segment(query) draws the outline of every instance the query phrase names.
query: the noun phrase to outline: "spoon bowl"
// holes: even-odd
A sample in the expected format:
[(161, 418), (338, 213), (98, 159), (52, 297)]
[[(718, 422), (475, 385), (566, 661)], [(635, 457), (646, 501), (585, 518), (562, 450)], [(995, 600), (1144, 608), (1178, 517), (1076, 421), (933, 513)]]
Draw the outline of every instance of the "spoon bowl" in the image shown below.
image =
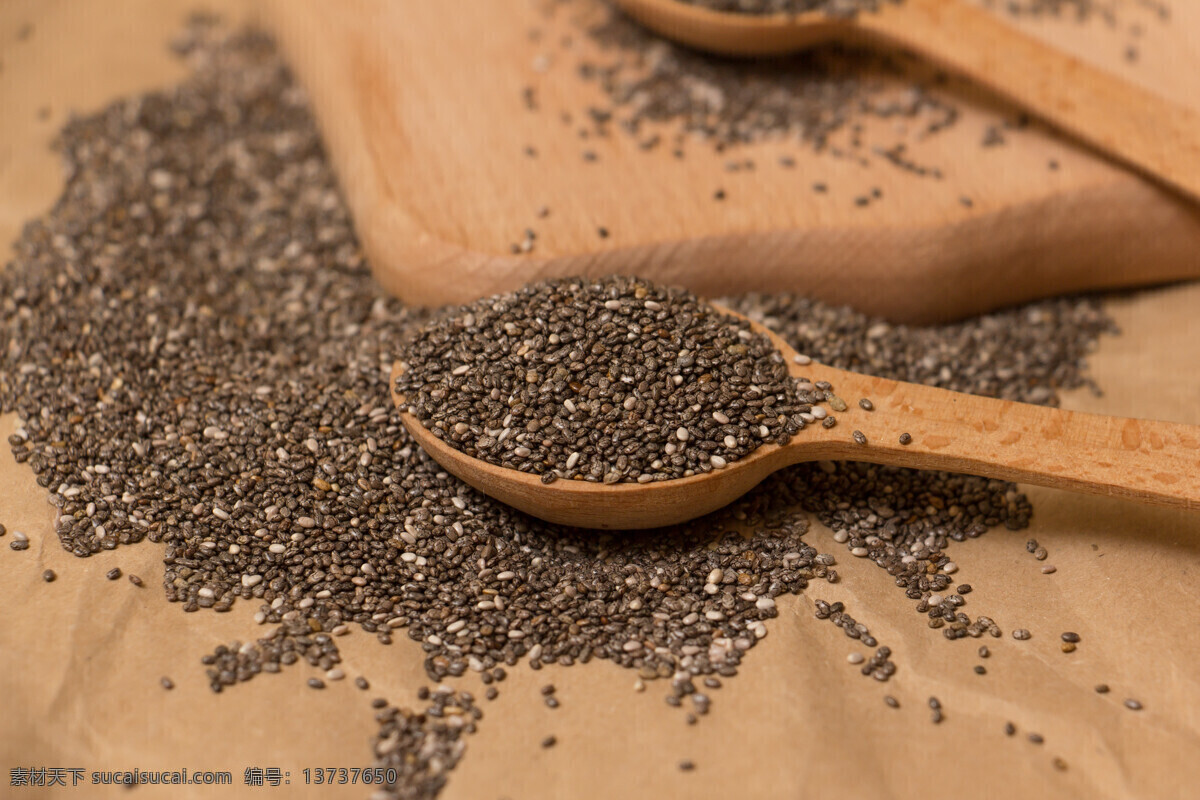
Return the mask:
[(615, 0), (626, 14), (663, 36), (688, 46), (724, 55), (747, 56), (779, 55), (833, 41), (909, 50), (997, 93), (1095, 150), (1196, 201), (1200, 193), (1200, 112), (1171, 102), (1022, 33), (967, 0), (908, 0), (882, 4), (877, 11), (863, 11), (852, 17), (831, 16), (820, 10), (793, 14), (753, 15), (715, 11), (675, 0)]
[[(544, 485), (539, 476), (495, 465), (467, 455), (438, 438), (412, 414), (401, 411), (402, 422), (420, 446), (444, 469), (483, 493), (538, 518), (558, 524), (597, 529), (644, 529), (676, 524), (715, 511), (743, 495), (776, 470), (804, 461), (845, 460), (965, 473), (1200, 510), (1200, 426), (1095, 415), (993, 399), (853, 373), (814, 363), (797, 364), (795, 351), (773, 333), (751, 321), (755, 330), (768, 336), (784, 356), (792, 376), (831, 382), (834, 393), (848, 404), (833, 428), (809, 424), (785, 445), (767, 444), (720, 469), (690, 477), (649, 483), (606, 483), (561, 479)], [(393, 402), (403, 408), (404, 398), (395, 392), (395, 380), (403, 369), (397, 362), (392, 373)], [(857, 404), (863, 397), (871, 400), (875, 410), (867, 412)], [(859, 430), (867, 442), (860, 445), (852, 435)], [(899, 443), (904, 432), (912, 438), (908, 445)], [(719, 312), (740, 316), (713, 303)]]

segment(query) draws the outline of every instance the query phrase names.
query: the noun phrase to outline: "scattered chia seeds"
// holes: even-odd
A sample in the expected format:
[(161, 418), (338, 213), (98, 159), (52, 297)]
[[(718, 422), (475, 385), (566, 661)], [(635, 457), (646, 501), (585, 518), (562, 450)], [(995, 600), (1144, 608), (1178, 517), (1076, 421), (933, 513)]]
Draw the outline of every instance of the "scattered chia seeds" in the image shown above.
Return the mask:
[(928, 701), (928, 704), (931, 710), (931, 721), (935, 724), (940, 724), (944, 719), (944, 713), (942, 705), (937, 697), (931, 696)]
[[(238, 641), (219, 646), (211, 653), (202, 657), (201, 662), (208, 667), (207, 672), (212, 692), (219, 693), (229, 686), (249, 680), (262, 672), (274, 673), (302, 659), (312, 666), (326, 673), (341, 662), (340, 652), (331, 635), (323, 631), (320, 621), (313, 618), (303, 619), (292, 615), (266, 636), (244, 644)], [(324, 682), (313, 677), (307, 683), (313, 688), (324, 688)]]
[(827, 386), (798, 390), (780, 353), (745, 321), (716, 312), (685, 291), (658, 288), (637, 278), (612, 277), (597, 281), (570, 279), (551, 281), (456, 308), (424, 328), (402, 354), (406, 369), (395, 387), (406, 398), (406, 409), (438, 438), (471, 456), (496, 465), (555, 479), (642, 483), (689, 476), (722, 468), (767, 442), (784, 444), (807, 424), (800, 415), (826, 399)]
[[(28, 224), (0, 281), (0, 410), (19, 412), (21, 427), (8, 443), (51, 496), (61, 545), (79, 557), (147, 540), (163, 546), (165, 596), (186, 611), (228, 611), (238, 599), (258, 605), (256, 621), (274, 627), (260, 639), (223, 645), (202, 658), (213, 692), (302, 660), (333, 681), (340, 659), (334, 639), (355, 626), (389, 645), (398, 630), (420, 644), (435, 682), (476, 671), (485, 683), (505, 680), (504, 664), (577, 664), (601, 657), (637, 671), (639, 681), (671, 679), (673, 697), (702, 717), (711, 702), (694, 681), (714, 690), (765, 635), (778, 596), (803, 591), (813, 580), (838, 581), (834, 559), (803, 542), (809, 512), (882, 569), (948, 639), (1001, 634), (991, 619), (963, 614), (964, 592), (949, 594), (945, 549), (999, 526), (1025, 528), (1032, 509), (1013, 483), (832, 461), (789, 467), (718, 515), (664, 532), (600, 535), (547, 525), (494, 502), (448, 476), (417, 448), (393, 414), (387, 376), (407, 331), (432, 319), (381, 293), (371, 280), (304, 100), (266, 38), (248, 33), (216, 45), (203, 27), (177, 45), (196, 73), (175, 89), (130, 99), (69, 123), (60, 138), (69, 173), (63, 197), (47, 215)], [(1057, 389), (1084, 383), (1082, 355), (1110, 324), (1096, 300), (1054, 300), (949, 326), (907, 329), (796, 298), (749, 296), (731, 300), (823, 364), (1054, 405)], [(460, 756), (479, 716), (470, 695), (440, 686), (419, 696), (431, 710), (413, 713), (377, 701), (376, 763), (400, 771), (390, 797), (433, 797)], [(892, 664), (879, 647), (872, 674)]]
[[(837, 626), (842, 628), (847, 637), (860, 640), (868, 647), (875, 647), (877, 642), (866, 626), (858, 622), (844, 611), (844, 604), (840, 602), (830, 603), (819, 599), (814, 601), (816, 619), (827, 619)], [(896, 664), (890, 660), (891, 651), (889, 647), (881, 646), (868, 660), (856, 652), (848, 659), (851, 664), (862, 664), (861, 673), (865, 676), (870, 676), (881, 682), (887, 681), (896, 672)], [(832, 557), (826, 557), (829, 563), (833, 563)]]
[(1064, 18), (1077, 23), (1085, 23), (1098, 20), (1110, 28), (1122, 27), (1132, 37), (1137, 38), (1144, 34), (1144, 28), (1139, 22), (1126, 22), (1122, 16), (1131, 12), (1141, 12), (1163, 24), (1171, 19), (1170, 5), (1160, 0), (1138, 0), (1134, 3), (1114, 3), (1103, 0), (976, 0), (986, 7), (998, 9), (1013, 17), (1045, 17)]
[(373, 742), (374, 766), (396, 771), (397, 781), (383, 785), (382, 797), (400, 800), (425, 800), (436, 797), (444, 786), (449, 775), (464, 753), (466, 744), (462, 735), (475, 732), (477, 722), (482, 716), (482, 712), (468, 692), (456, 692), (448, 687), (440, 686), (430, 692), (427, 688), (417, 696), (431, 702), (422, 712), (391, 706), (383, 699), (376, 700), (378, 731)]
[[(828, 155), (867, 163), (873, 156), (917, 176), (942, 178), (940, 169), (915, 164), (907, 157), (905, 140), (877, 143), (865, 137), (860, 121), (868, 117), (905, 122), (915, 137), (927, 138), (956, 123), (958, 108), (929, 92), (915, 62), (862, 49), (823, 47), (776, 59), (716, 59), (658, 37), (622, 15), (599, 4), (583, 3), (583, 7), (605, 14), (601, 23), (587, 23), (587, 33), (601, 46), (601, 55), (589, 56), (578, 64), (579, 76), (602, 89), (606, 102), (585, 111), (592, 128), (580, 128), (592, 137), (608, 137), (611, 127), (630, 135), (645, 151), (670, 145), (679, 159), (685, 157), (685, 145), (696, 138), (721, 151), (740, 144), (791, 139)], [(817, 0), (826, 7), (875, 4), (878, 0)], [(726, 165), (729, 172), (753, 171), (754, 161), (736, 158)], [(781, 169), (795, 162), (782, 155)], [(880, 76), (902, 80), (881, 81)]]

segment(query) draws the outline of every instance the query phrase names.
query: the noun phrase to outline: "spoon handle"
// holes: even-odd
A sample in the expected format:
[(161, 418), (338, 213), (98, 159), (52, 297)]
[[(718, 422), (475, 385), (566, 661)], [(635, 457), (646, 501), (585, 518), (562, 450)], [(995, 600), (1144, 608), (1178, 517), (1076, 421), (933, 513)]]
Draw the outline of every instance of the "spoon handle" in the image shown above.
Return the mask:
[[(828, 379), (848, 402), (853, 391), (871, 399), (877, 410), (869, 413), (851, 407), (850, 413), (839, 415), (839, 426), (824, 433), (837, 434), (826, 457), (973, 474), (1093, 494), (1120, 497), (1200, 511), (1200, 426), (1152, 420), (1124, 418), (1057, 409), (957, 393), (946, 390), (830, 370)], [(790, 445), (804, 461), (812, 457), (812, 450), (805, 452), (805, 433), (799, 434)], [(860, 429), (868, 439), (865, 445), (857, 444), (851, 431)], [(907, 446), (898, 442), (902, 432), (913, 437)]]
[(965, 0), (905, 0), (899, 7), (857, 15), (856, 24), (880, 38), (919, 52), (1003, 96), (1101, 152), (1192, 198), (1200, 201), (1200, 112), (1156, 95), (1034, 39)]

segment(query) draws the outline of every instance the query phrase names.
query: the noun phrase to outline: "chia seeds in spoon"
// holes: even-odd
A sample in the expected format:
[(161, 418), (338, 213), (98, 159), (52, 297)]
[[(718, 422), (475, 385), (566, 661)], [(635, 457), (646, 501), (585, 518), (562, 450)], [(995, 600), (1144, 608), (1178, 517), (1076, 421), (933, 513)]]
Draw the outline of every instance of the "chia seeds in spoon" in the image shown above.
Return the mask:
[(466, 454), (496, 465), (540, 475), (546, 484), (558, 478), (609, 483), (662, 481), (718, 470), (768, 442), (784, 444), (807, 424), (802, 415), (827, 398), (828, 384), (795, 383), (781, 354), (744, 320), (714, 310), (686, 291), (660, 288), (638, 278), (611, 277), (600, 280), (566, 279), (546, 282), (457, 308), (426, 326), (402, 353), (405, 370), (395, 386), (412, 413), (437, 437)]

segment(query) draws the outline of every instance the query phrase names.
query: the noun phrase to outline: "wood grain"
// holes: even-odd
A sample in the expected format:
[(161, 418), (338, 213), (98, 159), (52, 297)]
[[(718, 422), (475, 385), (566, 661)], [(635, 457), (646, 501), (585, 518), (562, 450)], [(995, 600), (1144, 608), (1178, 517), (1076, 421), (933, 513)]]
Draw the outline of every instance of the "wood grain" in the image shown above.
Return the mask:
[[(691, 477), (645, 484), (559, 480), (547, 485), (537, 476), (475, 459), (440, 440), (409, 412), (400, 416), (414, 438), (442, 467), (481, 492), (532, 515), (551, 522), (587, 528), (629, 530), (662, 527), (703, 516), (736, 500), (778, 469), (810, 460), (844, 460), (968, 474), (1200, 511), (1200, 426), (1084, 413), (995, 399), (858, 374), (813, 363), (802, 367), (794, 362), (795, 351), (777, 336), (756, 323), (750, 323), (783, 353), (793, 377), (828, 381), (849, 407), (835, 415), (839, 423), (832, 428), (816, 425), (804, 429), (785, 445), (767, 444), (722, 469)], [(862, 410), (857, 401), (870, 398), (875, 410)], [(392, 386), (403, 369), (398, 362), (392, 370)], [(866, 445), (853, 440), (855, 430), (866, 435)], [(898, 442), (902, 432), (913, 438), (907, 446)], [(393, 391), (393, 402), (401, 407), (405, 399)]]
[[(945, 319), (1061, 292), (1177, 280), (1200, 274), (1200, 214), (1196, 208), (1038, 127), (1008, 132), (1005, 147), (981, 148), (984, 130), (1014, 116), (1013, 110), (971, 87), (951, 86), (937, 93), (960, 106), (960, 121), (944, 133), (909, 144), (910, 157), (942, 168), (945, 180), (921, 179), (877, 159), (869, 166), (816, 153), (806, 145), (772, 142), (737, 149), (736, 158), (754, 158), (759, 169), (731, 174), (723, 167), (730, 156), (693, 142), (684, 159), (672, 158), (667, 147), (645, 153), (627, 136), (583, 140), (559, 115), (570, 111), (578, 122), (601, 96), (574, 73), (584, 55), (605, 60), (572, 17), (595, 2), (578, 0), (547, 20), (532, 0), (495, 0), (459, 15), (436, 3), (383, 3), (360, 0), (339, 4), (267, 1), (264, 12), (312, 100), (368, 255), (382, 285), (412, 303), (462, 302), (549, 276), (636, 273), (654, 280), (682, 284), (709, 296), (752, 290), (791, 290), (905, 321)], [(1182, 68), (1200, 59), (1186, 30), (1200, 24), (1200, 6), (1180, 8), (1170, 26), (1148, 26), (1145, 53), (1136, 67), (1121, 64), (1119, 41), (1096, 29), (1067, 24), (1036, 30), (1072, 52), (1128, 74), (1138, 85), (1161, 85), (1174, 101), (1200, 98), (1200, 71)], [(537, 231), (537, 246), (528, 256), (509, 253), (529, 226)], [(520, 92), (535, 84), (541, 110), (525, 111)], [(884, 198), (861, 209), (854, 200), (876, 188)], [(795, 158), (795, 170), (775, 166), (782, 153)], [(543, 75), (532, 64), (540, 53), (551, 63)], [(894, 138), (891, 120), (872, 124)], [(818, 180), (832, 187), (826, 195), (810, 190)], [(598, 153), (594, 164), (580, 158), (586, 148)], [(727, 191), (724, 203), (712, 200), (717, 188)], [(535, 215), (542, 205), (551, 211), (543, 221)]]

